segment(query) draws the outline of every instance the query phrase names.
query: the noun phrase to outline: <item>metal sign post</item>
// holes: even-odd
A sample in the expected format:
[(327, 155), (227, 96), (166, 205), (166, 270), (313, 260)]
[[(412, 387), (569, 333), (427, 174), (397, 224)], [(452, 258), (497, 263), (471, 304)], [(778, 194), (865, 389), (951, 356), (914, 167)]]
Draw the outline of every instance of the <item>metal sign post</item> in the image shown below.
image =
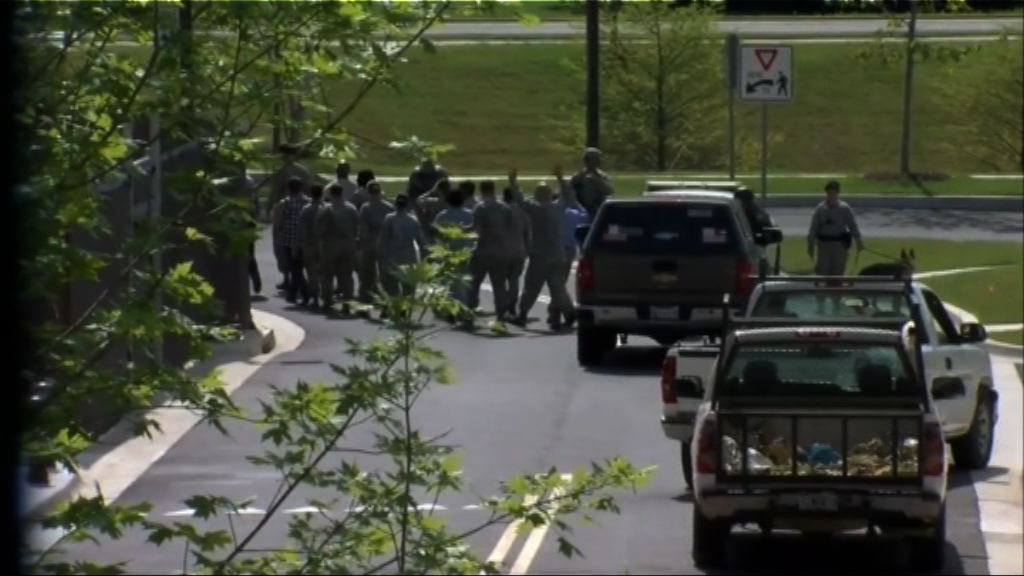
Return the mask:
[(725, 48), (725, 74), (728, 90), (728, 140), (729, 162), (729, 180), (734, 182), (736, 177), (735, 158), (735, 131), (734, 110), (738, 78), (739, 38), (737, 34), (729, 34), (726, 39)]
[(761, 193), (762, 201), (767, 197), (767, 104), (771, 102), (791, 102), (793, 98), (793, 88), (792, 47), (781, 45), (741, 45), (740, 50), (740, 65), (738, 85), (741, 100), (762, 103), (762, 123)]

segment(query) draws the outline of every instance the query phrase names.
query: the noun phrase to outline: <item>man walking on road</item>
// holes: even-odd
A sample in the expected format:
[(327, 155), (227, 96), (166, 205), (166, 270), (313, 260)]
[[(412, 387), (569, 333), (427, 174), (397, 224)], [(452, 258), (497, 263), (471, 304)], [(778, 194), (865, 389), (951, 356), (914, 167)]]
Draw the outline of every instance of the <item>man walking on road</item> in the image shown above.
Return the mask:
[(411, 206), (409, 197), (405, 194), (398, 194), (395, 201), (396, 211), (387, 215), (384, 220), (378, 245), (383, 288), (390, 295), (410, 294), (415, 287), (400, 282), (398, 275), (400, 266), (417, 264), (428, 247), (421, 225), (415, 216), (410, 213)]
[(506, 290), (508, 306), (504, 312), (508, 317), (515, 318), (517, 314), (517, 306), (520, 296), (520, 279), (524, 271), (529, 248), (531, 244), (531, 233), (529, 217), (523, 208), (517, 201), (512, 187), (505, 187), (503, 194), (503, 201), (508, 208), (506, 225), (509, 250), (505, 256), (504, 271), (502, 275), (506, 281)]
[(592, 219), (597, 211), (607, 198), (613, 196), (614, 192), (609, 175), (601, 169), (602, 152), (596, 148), (588, 148), (584, 151), (583, 160), (584, 168), (572, 176), (572, 183), (579, 191), (577, 200), (586, 210)]
[(323, 309), (329, 311), (334, 294), (331, 289), (334, 279), (339, 277), (339, 291), (344, 302), (341, 313), (348, 313), (349, 307), (348, 301), (354, 298), (354, 288), (353, 275), (356, 263), (356, 246), (358, 230), (358, 213), (353, 205), (344, 199), (344, 189), (335, 183), (329, 187), (330, 203), (321, 210), (318, 217), (316, 232), (321, 241), (323, 256), (323, 266), (321, 274), (321, 292), (323, 296)]
[(270, 194), (267, 205), (268, 215), (278, 202), (288, 196), (291, 178), (298, 178), (304, 186), (304, 190), (308, 190), (314, 179), (308, 169), (298, 162), (301, 148), (297, 144), (285, 143), (280, 145), (278, 149), (282, 159), (283, 165), (273, 179)]
[(288, 279), (286, 289), (286, 300), (291, 303), (295, 303), (297, 297), (301, 295), (304, 300), (308, 299), (308, 290), (303, 270), (303, 255), (299, 232), (301, 212), (308, 202), (308, 197), (303, 193), (304, 185), (301, 179), (296, 177), (289, 180), (288, 185), (289, 196), (281, 204), (281, 208), (275, 213), (280, 222), (275, 222), (280, 228), (280, 242), (286, 257), (286, 267), (288, 271)]
[(357, 204), (357, 200), (358, 184), (349, 180), (351, 169), (350, 162), (343, 160), (336, 164), (336, 179), (327, 186), (336, 185), (341, 187), (343, 191), (343, 197), (345, 201), (355, 205)]
[(816, 255), (815, 274), (822, 276), (841, 276), (845, 273), (848, 253), (852, 240), (856, 240), (858, 252), (864, 249), (864, 244), (853, 212), (849, 205), (839, 199), (840, 187), (838, 182), (830, 181), (825, 185), (826, 199), (815, 208), (811, 220), (807, 238), (808, 246), (808, 254), (813, 260)]
[(309, 298), (303, 300), (302, 305), (305, 306), (311, 303), (313, 307), (319, 306), (320, 280), (321, 276), (322, 254), (320, 239), (316, 233), (316, 222), (320, 211), (323, 207), (323, 187), (319, 184), (314, 184), (310, 190), (311, 202), (302, 209), (300, 216), (299, 236), (303, 252), (304, 265), (308, 281), (308, 288)]
[(508, 214), (509, 207), (497, 201), (494, 181), (486, 181), (481, 184), (482, 200), (473, 211), (473, 228), (477, 234), (477, 244), (471, 260), (472, 283), (469, 292), (467, 306), (474, 311), (479, 305), (479, 292), (484, 278), (489, 276), (494, 296), (495, 314), (498, 319), (503, 319), (510, 306), (506, 292), (507, 282), (505, 275), (511, 242), (508, 225), (510, 218)]
[[(472, 238), (464, 238), (456, 240), (444, 239), (439, 230), (444, 227), (453, 228), (465, 233), (471, 231), (474, 220), (474, 213), (463, 206), (464, 196), (456, 190), (448, 193), (447, 199), (448, 207), (440, 212), (436, 217), (432, 226), (438, 233), (434, 234), (440, 244), (453, 251), (474, 250), (475, 244)], [(449, 291), (453, 299), (468, 307), (468, 285), (465, 277), (469, 271), (469, 265), (463, 265), (458, 271), (458, 278), (451, 283)], [(448, 319), (454, 323), (455, 317)], [(472, 324), (471, 316), (467, 321)]]
[(371, 303), (373, 294), (379, 289), (380, 275), (378, 245), (384, 220), (388, 214), (394, 212), (394, 206), (384, 198), (381, 184), (375, 181), (370, 181), (366, 187), (368, 200), (359, 210), (359, 225), (358, 242), (360, 254), (359, 267), (359, 301), (365, 304)]
[[(563, 315), (568, 318), (570, 323), (575, 321), (575, 311), (566, 289), (562, 271), (564, 267), (564, 252), (562, 248), (563, 212), (552, 200), (552, 192), (549, 186), (542, 182), (535, 190), (533, 200), (524, 201), (520, 192), (516, 189), (517, 199), (529, 216), (531, 225), (531, 243), (523, 293), (519, 305), (519, 313), (512, 323), (522, 326), (527, 325), (529, 312), (536, 301), (543, 285), (547, 285), (553, 306), (554, 314), (549, 315), (548, 322), (553, 331), (560, 329), (562, 324), (561, 319)], [(510, 184), (516, 188), (516, 174), (513, 170), (509, 176)]]
[(442, 167), (429, 158), (425, 158), (421, 160), (420, 165), (415, 168), (409, 177), (406, 193), (410, 201), (415, 202), (421, 195), (433, 190), (437, 183), (442, 180), (448, 179), (448, 175)]
[[(566, 284), (571, 274), (572, 266), (576, 259), (578, 248), (575, 232), (577, 226), (590, 223), (591, 219), (585, 210), (576, 200), (577, 193), (581, 187), (581, 182), (576, 182), (574, 186), (566, 183), (560, 166), (556, 166), (554, 174), (558, 180), (560, 188), (560, 193), (557, 204), (563, 215), (562, 245), (564, 258), (562, 270), (562, 285)], [(553, 300), (549, 303), (548, 312), (549, 318), (553, 318), (558, 315)], [(565, 316), (565, 326), (571, 326), (576, 319), (572, 316)], [(569, 295), (570, 303), (572, 302), (571, 295)]]

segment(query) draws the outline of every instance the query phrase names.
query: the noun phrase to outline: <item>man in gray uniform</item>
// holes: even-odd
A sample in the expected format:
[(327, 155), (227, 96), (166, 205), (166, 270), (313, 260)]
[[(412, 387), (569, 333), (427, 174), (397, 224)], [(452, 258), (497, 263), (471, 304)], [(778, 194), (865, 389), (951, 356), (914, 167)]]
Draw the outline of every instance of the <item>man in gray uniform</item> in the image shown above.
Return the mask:
[(308, 282), (308, 299), (303, 300), (302, 305), (307, 306), (311, 301), (313, 307), (319, 306), (319, 297), (321, 278), (320, 271), (322, 263), (322, 255), (320, 239), (317, 237), (315, 228), (318, 215), (323, 206), (323, 187), (319, 184), (313, 184), (310, 189), (311, 202), (302, 209), (299, 218), (299, 235)]
[[(344, 199), (344, 191), (341, 186), (333, 184), (328, 188), (330, 195), (330, 203), (321, 210), (317, 219), (316, 234), (320, 238), (323, 261), (321, 273), (321, 291), (324, 310), (329, 310), (334, 295), (331, 289), (334, 278), (339, 277), (339, 287), (342, 299), (346, 301), (354, 299), (354, 289), (353, 274), (356, 262), (356, 245), (358, 230), (358, 213), (353, 205)], [(349, 307), (347, 302), (343, 305), (342, 312), (347, 314)]]
[[(523, 327), (528, 321), (528, 314), (535, 303), (543, 285), (547, 285), (553, 306), (548, 321), (553, 330), (561, 329), (561, 315), (575, 321), (575, 312), (570, 298), (567, 292), (563, 275), (564, 255), (562, 244), (563, 210), (552, 201), (552, 189), (543, 181), (535, 190), (533, 200), (526, 202), (516, 188), (518, 200), (530, 218), (532, 237), (529, 252), (529, 258), (523, 292), (519, 305), (519, 314), (512, 322)], [(514, 172), (510, 176), (510, 184), (516, 187)]]
[(267, 216), (270, 217), (272, 211), (279, 201), (287, 197), (289, 182), (291, 178), (299, 178), (302, 182), (304, 190), (308, 190), (314, 179), (309, 170), (298, 162), (300, 148), (297, 144), (285, 143), (279, 146), (278, 150), (281, 155), (283, 164), (272, 180), (270, 195), (267, 205)]
[(395, 206), (396, 211), (387, 215), (383, 222), (378, 248), (384, 290), (390, 295), (409, 294), (416, 288), (400, 283), (397, 273), (399, 266), (417, 264), (427, 248), (427, 243), (420, 223), (410, 211), (412, 207), (408, 195), (400, 194), (396, 196)]
[(368, 201), (360, 208), (359, 217), (359, 233), (358, 237), (361, 256), (359, 267), (359, 301), (365, 304), (371, 303), (372, 295), (378, 290), (380, 277), (378, 245), (385, 217), (394, 211), (394, 206), (384, 198), (381, 184), (375, 181), (370, 181), (366, 186)]
[(508, 223), (510, 219), (509, 207), (497, 201), (494, 181), (486, 181), (481, 184), (482, 201), (473, 209), (473, 228), (477, 235), (477, 243), (470, 262), (472, 281), (466, 305), (473, 311), (478, 307), (480, 287), (486, 275), (490, 279), (493, 291), (496, 317), (501, 320), (509, 309), (506, 274), (508, 256), (511, 245)]
[(327, 186), (337, 184), (342, 188), (344, 200), (358, 207), (357, 196), (359, 186), (356, 182), (352, 182), (349, 178), (351, 171), (351, 166), (348, 161), (342, 160), (336, 164), (336, 179)]
[(503, 200), (509, 208), (508, 217), (506, 224), (509, 243), (509, 249), (505, 256), (505, 269), (502, 275), (506, 281), (506, 288), (508, 307), (505, 312), (508, 317), (517, 317), (517, 304), (520, 297), (520, 279), (524, 271), (529, 247), (531, 243), (531, 231), (529, 217), (523, 208), (517, 201), (512, 187), (506, 187), (503, 193)]
[(853, 212), (848, 204), (839, 200), (840, 187), (838, 182), (832, 180), (826, 184), (826, 199), (816, 207), (813, 213), (808, 233), (808, 254), (813, 260), (816, 254), (815, 274), (822, 276), (841, 276), (845, 273), (848, 251), (852, 240), (856, 240), (858, 251), (863, 250), (864, 244)]
[(607, 198), (614, 194), (610, 176), (600, 168), (601, 164), (602, 154), (598, 148), (588, 148), (584, 151), (583, 160), (584, 167), (572, 177), (570, 184), (579, 191), (577, 200), (586, 210), (592, 219), (596, 216), (597, 211)]

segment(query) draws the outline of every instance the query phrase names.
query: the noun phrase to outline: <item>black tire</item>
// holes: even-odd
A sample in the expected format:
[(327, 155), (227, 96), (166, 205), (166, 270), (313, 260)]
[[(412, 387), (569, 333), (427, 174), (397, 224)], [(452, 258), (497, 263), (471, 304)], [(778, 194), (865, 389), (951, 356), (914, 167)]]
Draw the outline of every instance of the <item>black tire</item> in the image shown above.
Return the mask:
[(994, 413), (991, 396), (983, 390), (979, 395), (971, 426), (967, 434), (950, 442), (956, 468), (963, 470), (979, 470), (984, 469), (988, 466), (993, 446), (994, 432)]
[(720, 567), (725, 563), (728, 539), (731, 529), (731, 524), (727, 521), (711, 519), (704, 516), (700, 510), (700, 506), (695, 504), (693, 508), (692, 551), (692, 556), (695, 566), (700, 569), (711, 569)]
[(681, 461), (683, 474), (687, 490), (693, 490), (693, 475), (692, 470), (691, 447), (690, 440), (681, 442)]
[(945, 562), (946, 534), (946, 506), (943, 502), (932, 536), (908, 538), (908, 543), (910, 550), (910, 567), (926, 572), (937, 572), (943, 569)]
[(614, 348), (616, 343), (616, 334), (611, 331), (584, 325), (580, 325), (577, 330), (577, 353), (578, 361), (581, 366), (595, 366), (601, 363), (606, 352)]

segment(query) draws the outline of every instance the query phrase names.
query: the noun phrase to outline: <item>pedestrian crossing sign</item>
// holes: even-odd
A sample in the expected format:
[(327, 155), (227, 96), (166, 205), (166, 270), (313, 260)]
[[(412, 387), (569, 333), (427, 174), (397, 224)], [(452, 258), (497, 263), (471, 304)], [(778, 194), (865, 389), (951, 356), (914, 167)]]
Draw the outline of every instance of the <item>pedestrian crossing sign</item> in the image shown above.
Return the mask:
[(793, 98), (792, 47), (781, 45), (764, 45), (742, 44), (740, 48), (740, 62), (737, 86), (741, 100), (765, 102), (789, 102)]

